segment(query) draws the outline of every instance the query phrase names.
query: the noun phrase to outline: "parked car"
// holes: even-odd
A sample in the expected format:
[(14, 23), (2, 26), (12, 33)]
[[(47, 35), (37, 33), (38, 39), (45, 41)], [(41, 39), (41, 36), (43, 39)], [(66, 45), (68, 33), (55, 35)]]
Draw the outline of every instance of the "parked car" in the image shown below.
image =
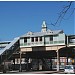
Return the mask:
[(64, 72), (67, 73), (75, 73), (75, 65), (66, 65), (64, 69)]

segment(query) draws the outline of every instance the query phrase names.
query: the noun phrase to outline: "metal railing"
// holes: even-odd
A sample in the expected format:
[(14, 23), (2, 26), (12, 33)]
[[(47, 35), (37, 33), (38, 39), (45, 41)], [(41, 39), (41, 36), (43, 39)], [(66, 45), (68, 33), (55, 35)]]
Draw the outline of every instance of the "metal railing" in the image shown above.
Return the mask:
[(20, 46), (29, 46), (36, 45), (34, 46), (40, 45), (44, 44), (42, 45), (46, 44), (44, 45), (49, 44), (62, 44), (66, 42), (63, 40), (60, 41), (54, 41), (44, 42), (46, 43), (42, 42), (37, 42), (25, 43), (21, 43)]
[(45, 42), (45, 44), (60, 44), (64, 43), (64, 40), (60, 40), (62, 41), (53, 41)]
[(26, 46), (35, 45), (44, 44), (44, 42), (32, 42), (30, 43), (21, 43), (20, 46)]

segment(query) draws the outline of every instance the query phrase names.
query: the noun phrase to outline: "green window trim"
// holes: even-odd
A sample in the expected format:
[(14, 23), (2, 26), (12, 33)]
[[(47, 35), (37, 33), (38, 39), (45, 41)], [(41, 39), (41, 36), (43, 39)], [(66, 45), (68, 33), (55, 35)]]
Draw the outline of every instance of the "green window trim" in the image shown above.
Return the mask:
[(64, 43), (64, 40), (60, 41), (58, 42), (60, 43)]
[(50, 44), (53, 44), (53, 41), (50, 41)]
[(24, 46), (28, 45), (26, 44), (28, 43), (24, 43)]
[(67, 44), (75, 45), (75, 43), (69, 43)]
[(55, 41), (45, 42), (45, 44), (55, 44), (64, 43), (64, 40), (60, 41)]
[[(20, 46), (26, 46), (33, 45), (37, 45), (44, 44), (44, 42), (34, 42), (30, 43), (21, 43)], [(45, 44), (61, 44), (66, 42), (63, 40), (59, 41), (53, 41), (45, 42)], [(68, 43), (71, 44), (75, 44), (75, 43)]]
[(23, 43), (21, 43), (20, 46), (23, 46)]
[(49, 44), (49, 42), (45, 42), (45, 44)]
[(58, 43), (58, 41), (54, 41), (54, 44)]

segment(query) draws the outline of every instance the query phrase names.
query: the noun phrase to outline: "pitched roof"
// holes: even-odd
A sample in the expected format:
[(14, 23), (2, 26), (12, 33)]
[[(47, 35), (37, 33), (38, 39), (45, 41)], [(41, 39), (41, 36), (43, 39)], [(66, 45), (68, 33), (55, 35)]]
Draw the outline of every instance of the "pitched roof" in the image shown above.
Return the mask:
[(34, 32), (36, 33), (32, 32), (29, 32), (19, 37), (35, 37), (40, 36), (51, 35), (55, 35), (60, 33), (64, 31), (62, 30), (53, 30), (53, 31), (48, 29), (46, 32)]

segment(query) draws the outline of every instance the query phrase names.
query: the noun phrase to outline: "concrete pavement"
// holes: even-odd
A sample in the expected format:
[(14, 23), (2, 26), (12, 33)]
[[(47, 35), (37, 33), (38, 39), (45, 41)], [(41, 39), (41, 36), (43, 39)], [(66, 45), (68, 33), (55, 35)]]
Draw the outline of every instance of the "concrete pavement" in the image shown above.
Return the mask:
[[(8, 72), (4, 74), (64, 74), (64, 72), (58, 71), (60, 72), (54, 71), (34, 71), (26, 72), (28, 71), (23, 72), (19, 72), (18, 70), (16, 71), (6, 71)], [(4, 72), (0, 72), (2, 74)]]

